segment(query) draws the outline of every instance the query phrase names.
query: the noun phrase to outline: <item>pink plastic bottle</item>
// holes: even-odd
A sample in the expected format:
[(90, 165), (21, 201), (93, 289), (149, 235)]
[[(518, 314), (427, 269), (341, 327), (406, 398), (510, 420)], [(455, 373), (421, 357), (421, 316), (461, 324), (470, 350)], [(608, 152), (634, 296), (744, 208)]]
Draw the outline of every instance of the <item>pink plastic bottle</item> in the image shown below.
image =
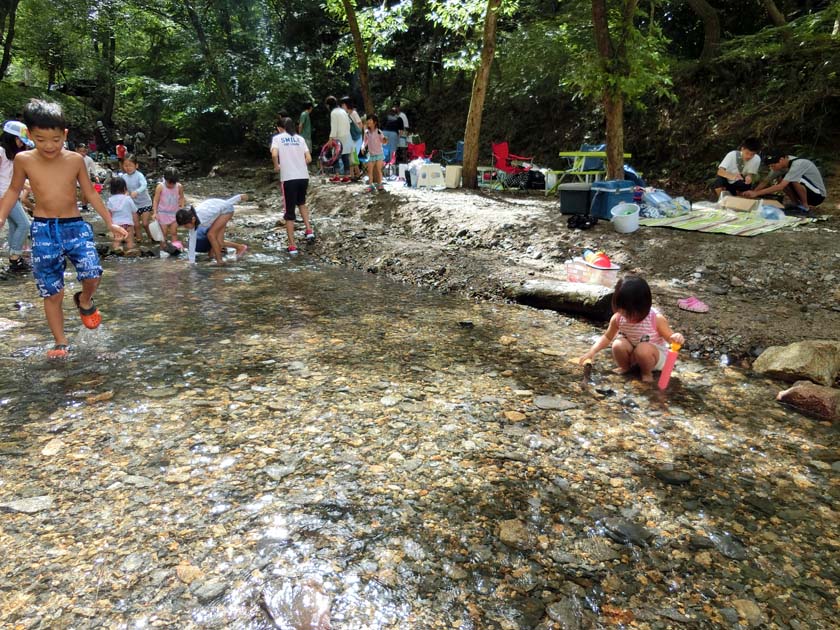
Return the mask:
[(665, 363), (662, 369), (658, 383), (659, 389), (663, 390), (667, 388), (670, 380), (671, 374), (675, 365), (681, 345), (676, 343), (671, 343), (666, 359)]

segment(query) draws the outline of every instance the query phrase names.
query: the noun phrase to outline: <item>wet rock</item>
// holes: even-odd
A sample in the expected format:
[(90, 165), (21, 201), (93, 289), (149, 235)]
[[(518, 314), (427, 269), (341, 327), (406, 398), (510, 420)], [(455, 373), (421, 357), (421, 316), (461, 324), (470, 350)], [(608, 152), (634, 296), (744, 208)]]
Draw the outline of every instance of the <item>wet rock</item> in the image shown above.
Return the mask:
[(749, 627), (757, 627), (765, 623), (766, 619), (761, 609), (754, 601), (745, 599), (735, 599), (732, 603), (740, 618), (746, 621)]
[(709, 538), (713, 543), (716, 549), (723, 555), (728, 558), (736, 560), (745, 560), (748, 556), (747, 551), (740, 541), (730, 534), (725, 532), (714, 532), (709, 534)]
[(122, 478), (122, 482), (126, 484), (141, 488), (149, 487), (154, 485), (154, 481), (148, 477), (137, 475), (126, 475)]
[(840, 390), (815, 384), (808, 381), (797, 381), (792, 387), (779, 393), (776, 399), (783, 403), (790, 405), (808, 415), (835, 423), (840, 421)]
[(709, 538), (704, 536), (692, 535), (689, 538), (689, 547), (694, 550), (697, 550), (714, 548), (714, 542)]
[(213, 578), (205, 580), (197, 581), (192, 584), (189, 591), (202, 603), (207, 603), (219, 597), (227, 591), (229, 587), (227, 583), (219, 579)]
[(820, 340), (813, 340), (794, 343), (787, 346), (773, 346), (766, 349), (756, 360), (753, 364), (753, 370), (761, 374), (791, 382), (806, 379), (825, 386), (831, 386), (840, 372), (840, 341)]
[(646, 546), (648, 540), (652, 537), (652, 533), (644, 527), (628, 520), (617, 518), (606, 518), (603, 523), (607, 534), (613, 540), (622, 544), (632, 544), (638, 546)]
[(264, 468), (263, 472), (274, 481), (279, 481), (292, 473), (296, 470), (295, 466), (285, 465), (269, 465)]
[(691, 475), (683, 471), (675, 470), (673, 469), (661, 468), (655, 471), (655, 476), (662, 481), (670, 485), (684, 485), (690, 483), (693, 478)]
[(0, 511), (15, 512), (29, 514), (34, 514), (42, 511), (52, 509), (54, 502), (51, 496), (43, 495), (15, 500), (3, 503), (0, 503)]
[(546, 611), (551, 620), (557, 623), (562, 630), (578, 630), (581, 626), (581, 621), (578, 611), (579, 607), (573, 598), (567, 597), (555, 602), (549, 604)]
[(385, 407), (393, 407), (399, 404), (402, 400), (402, 398), (398, 396), (385, 396), (380, 399), (380, 403)]
[(499, 536), (500, 540), (507, 545), (519, 549), (526, 550), (532, 548), (533, 544), (533, 537), (526, 524), (518, 519), (505, 520), (500, 523)]
[(558, 410), (563, 411), (578, 408), (578, 404), (569, 400), (554, 396), (543, 395), (534, 397), (534, 405), (540, 409), (547, 410)]
[(693, 621), (692, 618), (681, 613), (677, 610), (673, 608), (665, 608), (658, 611), (659, 616), (663, 617), (667, 619), (681, 623), (690, 623)]
[(773, 501), (766, 498), (754, 495), (749, 495), (743, 499), (745, 503), (753, 508), (760, 513), (766, 516), (771, 516), (776, 513), (776, 507)]
[(125, 558), (122, 563), (122, 570), (128, 573), (133, 572), (139, 569), (143, 566), (144, 562), (144, 556), (140, 553), (132, 553)]
[(56, 438), (49, 441), (44, 447), (41, 452), (43, 456), (50, 457), (56, 455), (61, 452), (65, 445), (63, 441), (57, 438)]
[(178, 391), (174, 388), (170, 387), (165, 387), (161, 388), (157, 388), (148, 390), (144, 393), (148, 397), (156, 399), (160, 399), (173, 397), (178, 395)]
[(539, 308), (546, 308), (562, 312), (582, 314), (595, 318), (605, 320), (611, 316), (611, 307), (612, 289), (598, 285), (536, 279), (527, 281), (520, 285), (506, 287), (506, 295), (520, 303)]
[(739, 615), (737, 610), (733, 608), (726, 607), (720, 609), (718, 611), (726, 623), (733, 626), (739, 625)]

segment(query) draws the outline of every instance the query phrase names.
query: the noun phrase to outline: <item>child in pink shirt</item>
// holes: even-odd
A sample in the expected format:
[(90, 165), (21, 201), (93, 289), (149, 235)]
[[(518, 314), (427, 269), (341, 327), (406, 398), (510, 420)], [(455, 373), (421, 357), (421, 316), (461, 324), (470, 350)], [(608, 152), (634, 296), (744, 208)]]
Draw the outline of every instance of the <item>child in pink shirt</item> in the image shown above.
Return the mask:
[(366, 122), (367, 128), (364, 135), (364, 140), (362, 148), (362, 153), (367, 152), (368, 156), (367, 168), (369, 181), (369, 185), (365, 192), (385, 191), (382, 183), (383, 175), (384, 153), (383, 145), (387, 144), (387, 139), (378, 127), (379, 120), (375, 114), (368, 114)]

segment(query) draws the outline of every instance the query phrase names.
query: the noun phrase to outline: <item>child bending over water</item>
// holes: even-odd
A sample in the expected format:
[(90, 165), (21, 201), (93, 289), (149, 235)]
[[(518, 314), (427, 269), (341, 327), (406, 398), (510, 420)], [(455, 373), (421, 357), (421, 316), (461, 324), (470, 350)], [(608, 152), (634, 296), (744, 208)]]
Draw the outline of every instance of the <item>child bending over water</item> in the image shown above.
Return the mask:
[(220, 265), (224, 264), (223, 257), (224, 250), (228, 247), (235, 247), (237, 259), (243, 257), (248, 249), (246, 245), (228, 241), (224, 238), (227, 224), (234, 215), (234, 205), (248, 199), (247, 195), (242, 194), (226, 199), (211, 198), (205, 200), (196, 206), (179, 210), (176, 215), (177, 225), (189, 228), (189, 245), (188, 254), (190, 263), (195, 263), (200, 237), (209, 243), (211, 257)]
[(614, 312), (607, 330), (585, 355), (578, 360), (581, 364), (591, 359), (601, 350), (611, 345), (613, 356), (618, 366), (615, 372), (623, 374), (629, 372), (633, 366), (639, 365), (643, 382), (653, 382), (653, 371), (661, 370), (664, 365), (668, 350), (668, 343), (673, 342), (681, 345), (685, 342), (683, 335), (672, 331), (666, 318), (652, 307), (652, 297), (649, 285), (643, 278), (630, 276), (618, 281), (613, 295), (612, 308)]

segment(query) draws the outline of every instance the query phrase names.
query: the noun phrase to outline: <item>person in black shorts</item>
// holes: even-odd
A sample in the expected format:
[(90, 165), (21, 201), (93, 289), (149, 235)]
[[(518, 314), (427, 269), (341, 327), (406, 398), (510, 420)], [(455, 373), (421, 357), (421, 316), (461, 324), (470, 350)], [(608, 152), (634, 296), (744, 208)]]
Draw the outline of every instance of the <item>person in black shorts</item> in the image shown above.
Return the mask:
[(291, 118), (285, 118), (283, 126), (285, 131), (275, 136), (272, 141), (271, 152), (275, 171), (279, 171), (281, 179), (281, 189), (284, 201), (284, 216), (288, 240), (288, 253), (295, 256), (298, 252), (294, 238), (295, 211), (298, 207), (305, 224), (305, 237), (307, 241), (313, 241), (315, 237), (310, 221), (309, 212), (306, 206), (306, 196), (309, 180), (308, 165), (312, 160), (304, 138), (296, 133), (295, 124)]

